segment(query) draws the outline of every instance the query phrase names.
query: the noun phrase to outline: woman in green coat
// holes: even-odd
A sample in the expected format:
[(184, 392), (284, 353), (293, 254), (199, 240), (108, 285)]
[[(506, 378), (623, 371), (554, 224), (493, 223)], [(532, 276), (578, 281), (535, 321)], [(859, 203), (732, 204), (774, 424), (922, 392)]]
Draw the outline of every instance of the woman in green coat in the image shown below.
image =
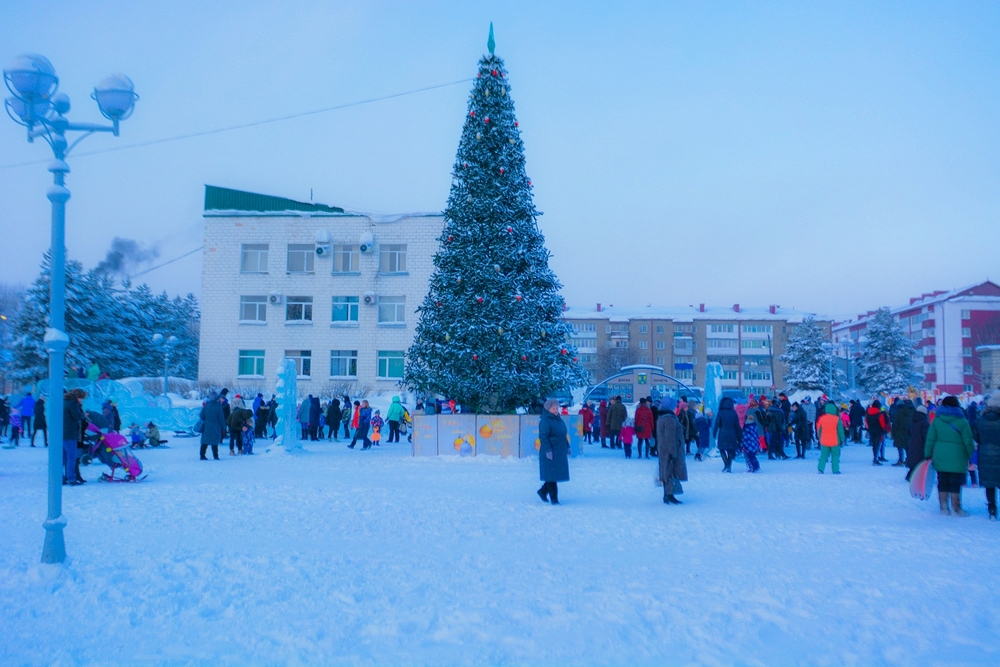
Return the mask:
[[(931, 459), (938, 476), (938, 482), (940, 509), (942, 515), (969, 516), (968, 512), (961, 508), (961, 487), (964, 482), (970, 459), (974, 451), (972, 432), (955, 396), (948, 396), (942, 401), (942, 405), (936, 410), (936, 416), (928, 430), (925, 446), (925, 458)], [(951, 502), (951, 509), (949, 509), (949, 497)]]

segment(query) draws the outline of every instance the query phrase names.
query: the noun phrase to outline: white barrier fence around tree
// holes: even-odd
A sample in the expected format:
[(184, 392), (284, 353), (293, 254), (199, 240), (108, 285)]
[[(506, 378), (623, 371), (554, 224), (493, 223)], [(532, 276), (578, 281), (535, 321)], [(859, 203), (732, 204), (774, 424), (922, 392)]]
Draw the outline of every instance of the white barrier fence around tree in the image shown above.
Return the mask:
[[(538, 426), (540, 417), (536, 415), (515, 415), (455, 414), (430, 415), (414, 414), (413, 419), (413, 438), (412, 443), (414, 456), (492, 456), (525, 458), (539, 455)], [(571, 456), (575, 457), (582, 453), (581, 447), (583, 440), (583, 421), (580, 415), (565, 415), (561, 417), (567, 425)]]

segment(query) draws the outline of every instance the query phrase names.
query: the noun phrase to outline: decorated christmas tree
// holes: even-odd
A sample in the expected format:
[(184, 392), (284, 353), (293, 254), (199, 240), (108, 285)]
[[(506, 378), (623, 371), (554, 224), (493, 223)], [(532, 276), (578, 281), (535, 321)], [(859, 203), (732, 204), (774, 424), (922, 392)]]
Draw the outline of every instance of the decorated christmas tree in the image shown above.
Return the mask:
[(525, 172), (524, 152), (503, 60), (495, 55), (491, 24), (488, 55), (481, 58), (454, 166), (443, 231), (427, 296), (418, 310), (420, 317), (414, 342), (408, 353), (403, 383), (419, 392), (447, 396), (474, 412), (502, 413), (529, 406), (538, 399), (585, 383), (588, 377), (578, 363), (575, 347), (568, 342), (569, 326), (560, 320), (563, 303), (558, 280), (548, 265), (549, 254), (538, 226), (531, 194), (532, 183)]
[[(824, 390), (832, 395), (835, 387), (839, 384), (842, 374), (838, 369), (832, 367), (832, 349), (824, 346), (829, 344), (828, 338), (810, 315), (795, 329), (789, 338), (784, 353), (779, 358), (788, 368), (788, 373), (784, 375), (787, 391), (808, 390)], [(833, 375), (833, 386), (831, 386), (831, 367)]]
[(912, 361), (913, 344), (895, 321), (887, 307), (879, 310), (869, 321), (865, 331), (866, 341), (858, 362), (858, 380), (860, 385), (873, 394), (899, 394), (904, 392), (913, 380)]

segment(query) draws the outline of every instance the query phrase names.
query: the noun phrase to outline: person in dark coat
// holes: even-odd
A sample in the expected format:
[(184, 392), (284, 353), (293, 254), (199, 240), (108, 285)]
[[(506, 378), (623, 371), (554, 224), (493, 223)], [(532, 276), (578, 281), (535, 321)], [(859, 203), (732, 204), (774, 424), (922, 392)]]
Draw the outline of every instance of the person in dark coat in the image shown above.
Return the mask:
[(63, 431), (62, 435), (64, 470), (64, 476), (63, 483), (67, 485), (78, 485), (84, 483), (78, 472), (78, 443), (81, 439), (86, 418), (81, 404), (87, 394), (81, 389), (75, 387), (64, 396), (63, 409)]
[(267, 425), (271, 427), (272, 431), (272, 439), (276, 439), (277, 436), (276, 431), (276, 426), (278, 419), (278, 404), (276, 400), (276, 395), (272, 393), (272, 398), (267, 404)]
[(680, 482), (688, 481), (684, 435), (684, 428), (674, 412), (677, 406), (675, 399), (668, 397), (661, 401), (659, 418), (657, 424), (657, 430), (659, 453), (659, 478), (663, 486), (663, 502), (667, 504), (681, 504), (680, 500), (676, 498), (676, 493), (682, 493)]
[(866, 412), (865, 420), (869, 436), (869, 441), (873, 451), (873, 465), (881, 465), (885, 459), (881, 455), (881, 448), (883, 444), (884, 435), (888, 429), (888, 423), (886, 414), (881, 409), (881, 404), (879, 400), (874, 400)]
[(974, 434), (978, 444), (977, 455), (977, 463), (980, 485), (985, 488), (988, 507), (989, 520), (997, 522), (997, 501), (996, 496), (997, 488), (1000, 484), (1000, 392), (989, 398), (983, 406), (975, 425)]
[(543, 411), (539, 423), (539, 454), (540, 480), (544, 483), (537, 493), (542, 500), (559, 505), (557, 483), (569, 481), (569, 442), (567, 436), (567, 428), (559, 414), (559, 404), (557, 399), (548, 399), (543, 406)]
[(31, 435), (31, 447), (35, 447), (34, 442), (35, 436), (40, 430), (43, 434), (43, 440), (45, 447), (48, 447), (47, 428), (47, 424), (45, 412), (45, 408), (46, 404), (44, 399), (39, 397), (35, 403), (34, 408), (34, 429)]
[(224, 436), (226, 429), (225, 415), (223, 409), (223, 403), (226, 399), (222, 395), (212, 394), (201, 410), (200, 418), (203, 423), (201, 438), (200, 459), (207, 460), (206, 456), (207, 448), (211, 446), (214, 460), (219, 460), (218, 450)]
[(608, 408), (607, 401), (602, 399), (599, 404), (597, 413), (600, 433), (600, 439), (602, 448), (609, 448), (606, 441), (609, 436), (608, 424), (607, 422)]
[(319, 398), (309, 395), (308, 418), (308, 431), (310, 441), (318, 441), (318, 431), (320, 424), (320, 418), (322, 410)]
[(624, 405), (620, 396), (616, 396), (609, 407), (607, 413), (607, 420), (608, 428), (612, 449), (618, 448), (622, 448), (622, 444), (620, 440), (620, 432), (627, 417), (627, 410)]
[(339, 431), (342, 413), (339, 399), (334, 398), (327, 409), (325, 420), (327, 427), (327, 441), (333, 439), (339, 442)]
[(650, 396), (648, 400), (653, 419), (653, 427), (652, 431), (653, 437), (651, 445), (647, 449), (647, 454), (654, 457), (658, 456), (656, 436), (656, 426), (659, 415), (659, 409), (657, 404)]
[(857, 443), (861, 443), (861, 435), (865, 412), (864, 408), (859, 401), (851, 400), (850, 402), (849, 415), (850, 437), (851, 442)]
[(641, 398), (639, 408), (638, 406), (635, 413), (634, 424), (635, 434), (637, 438), (638, 446), (638, 459), (643, 459), (643, 444), (646, 444), (646, 459), (648, 459), (650, 446), (654, 425), (652, 412), (647, 405), (645, 398)]
[(785, 417), (779, 402), (773, 402), (768, 411), (768, 430), (769, 434), (768, 459), (774, 458), (785, 460), (790, 459), (784, 451), (784, 438), (787, 431)]
[(740, 445), (742, 437), (742, 429), (731, 398), (726, 397), (721, 400), (713, 428), (713, 433), (716, 439), (718, 448), (724, 464), (723, 472), (732, 472), (731, 468), (732, 462)]
[(795, 441), (796, 454), (795, 459), (805, 459), (805, 453), (811, 432), (811, 428), (804, 409), (800, 406), (798, 402), (794, 402), (791, 407), (791, 420), (790, 424), (792, 428)]
[(910, 424), (914, 411), (913, 405), (911, 400), (907, 400), (901, 401), (899, 406), (891, 417), (891, 432), (894, 445), (898, 453), (898, 461), (892, 465), (896, 467), (901, 467), (905, 465), (905, 456), (908, 446), (910, 428)]
[(906, 465), (909, 469), (905, 479), (910, 482), (914, 470), (924, 459), (924, 450), (929, 424), (926, 406), (919, 405), (914, 410), (911, 416), (907, 445)]

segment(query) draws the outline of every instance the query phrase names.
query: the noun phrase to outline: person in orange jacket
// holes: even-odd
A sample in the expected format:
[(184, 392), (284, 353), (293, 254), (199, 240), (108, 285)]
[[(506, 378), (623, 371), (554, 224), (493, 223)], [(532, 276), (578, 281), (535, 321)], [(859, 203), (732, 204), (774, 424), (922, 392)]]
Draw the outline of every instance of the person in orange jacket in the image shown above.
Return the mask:
[(825, 407), (825, 413), (817, 421), (818, 438), (821, 448), (821, 452), (818, 465), (819, 474), (825, 473), (827, 460), (832, 457), (832, 466), (833, 474), (840, 474), (840, 458), (841, 448), (845, 441), (845, 431), (842, 421), (837, 415), (838, 410), (834, 402), (828, 402)]

